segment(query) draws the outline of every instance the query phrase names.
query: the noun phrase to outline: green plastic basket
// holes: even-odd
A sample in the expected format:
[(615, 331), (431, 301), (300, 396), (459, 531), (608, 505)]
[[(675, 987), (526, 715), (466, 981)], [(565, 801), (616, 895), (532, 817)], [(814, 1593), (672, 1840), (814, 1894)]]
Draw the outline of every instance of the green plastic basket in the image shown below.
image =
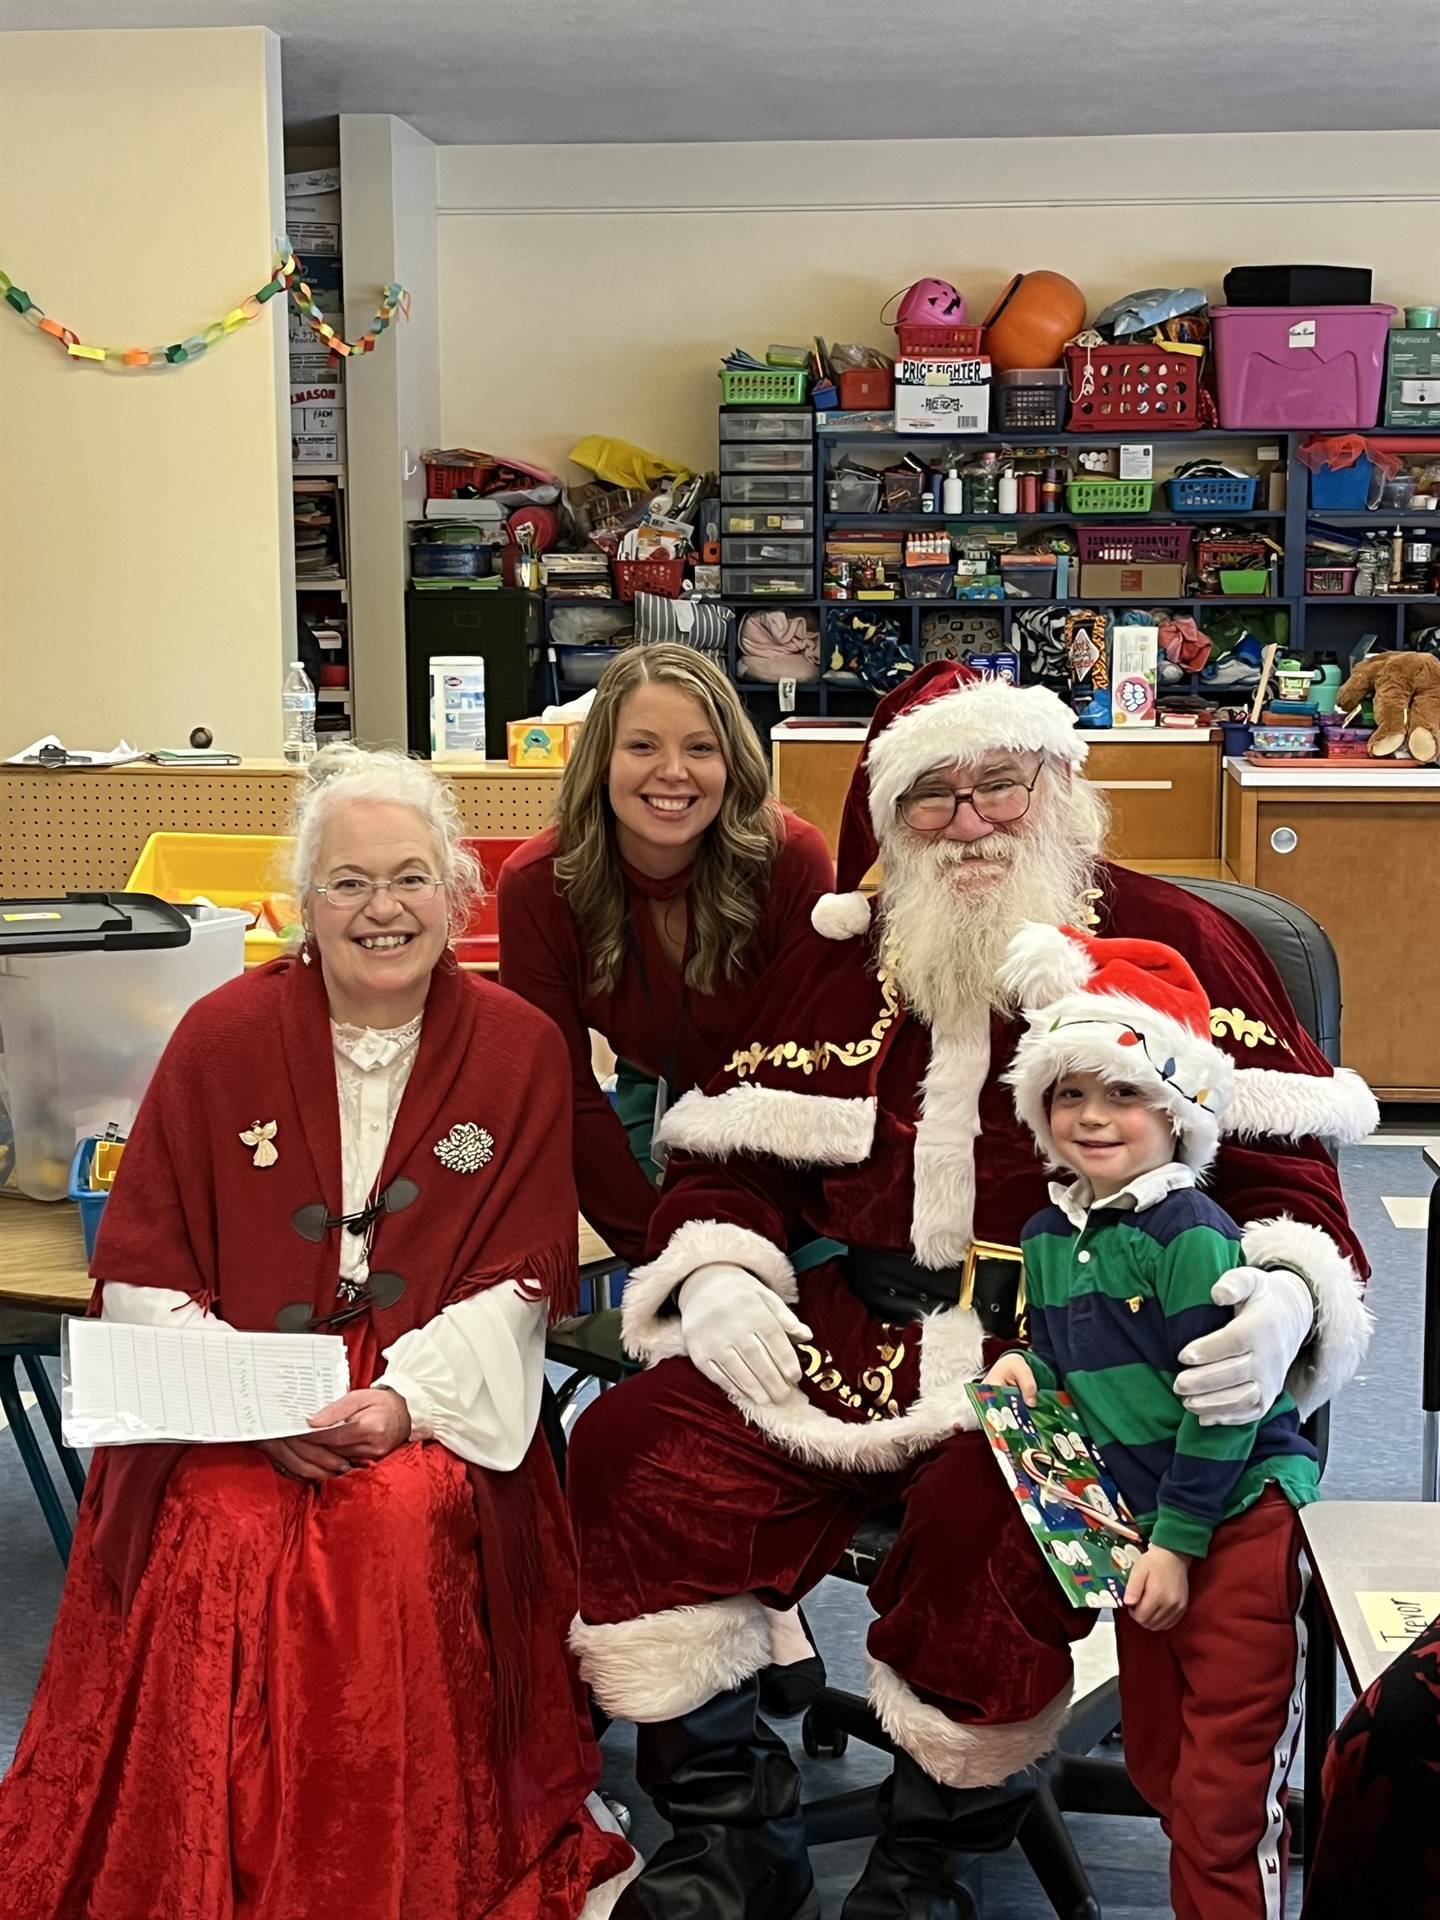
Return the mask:
[(808, 375), (805, 370), (768, 369), (763, 370), (742, 369), (721, 371), (724, 403), (728, 405), (785, 406), (802, 404), (806, 398)]
[(1269, 572), (1264, 567), (1249, 569), (1232, 569), (1219, 572), (1218, 576), (1222, 594), (1229, 596), (1263, 597), (1269, 592)]
[(1102, 513), (1144, 513), (1150, 511), (1155, 483), (1108, 479), (1085, 479), (1070, 482), (1066, 489), (1068, 511), (1077, 514)]

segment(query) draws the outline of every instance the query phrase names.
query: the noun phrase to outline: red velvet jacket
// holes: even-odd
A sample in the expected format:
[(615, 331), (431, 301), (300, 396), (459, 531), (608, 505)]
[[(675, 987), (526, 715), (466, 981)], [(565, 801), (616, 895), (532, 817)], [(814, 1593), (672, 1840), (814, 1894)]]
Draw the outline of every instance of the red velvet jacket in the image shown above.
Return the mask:
[(592, 1070), (590, 1030), (600, 1033), (618, 1056), (656, 1077), (668, 1070), (666, 1055), (676, 1041), (677, 1092), (706, 1083), (735, 1040), (737, 1015), (753, 985), (780, 952), (806, 928), (814, 899), (833, 884), (833, 863), (819, 830), (781, 807), (785, 835), (774, 862), (751, 957), (741, 975), (712, 994), (685, 993), (682, 1013), (682, 980), (664, 950), (642, 900), (632, 916), (649, 994), (631, 955), (609, 994), (594, 993), (580, 929), (555, 879), (556, 833), (547, 829), (511, 856), (500, 871), (498, 887), (502, 981), (555, 1020), (568, 1044), (572, 1077), (575, 1175), (584, 1216), (618, 1253), (635, 1260), (642, 1252), (655, 1194)]
[[(626, 1298), (627, 1339), (653, 1357), (671, 1348), (653, 1323), (679, 1280), (703, 1261), (733, 1259), (777, 1284), (754, 1235), (780, 1251), (813, 1236), (908, 1253), (932, 1268), (959, 1263), (972, 1240), (1018, 1245), (1025, 1222), (1046, 1203), (1048, 1175), (1002, 1079), (1022, 1029), (998, 1014), (973, 1033), (942, 1041), (904, 1008), (876, 962), (873, 935), (837, 943), (811, 932), (788, 953), (750, 1005), (751, 1031), (708, 1087), (675, 1107), (665, 1125), (673, 1156), (650, 1232), (651, 1265), (633, 1277)], [(1368, 1091), (1350, 1075), (1337, 1076), (1295, 1022), (1277, 974), (1241, 925), (1180, 888), (1107, 864), (1099, 869), (1098, 936), (1160, 940), (1185, 954), (1211, 997), (1213, 1035), (1243, 1069), (1267, 1070), (1248, 1098), (1273, 1116), (1273, 1133), (1224, 1140), (1207, 1184), (1216, 1201), (1246, 1229), (1246, 1257), (1298, 1265), (1320, 1294), (1320, 1349), (1296, 1397), (1313, 1406), (1353, 1367), (1364, 1327), (1355, 1278), (1368, 1270), (1342, 1200), (1337, 1169), (1316, 1135), (1332, 1130), (1333, 1104), (1372, 1112)]]

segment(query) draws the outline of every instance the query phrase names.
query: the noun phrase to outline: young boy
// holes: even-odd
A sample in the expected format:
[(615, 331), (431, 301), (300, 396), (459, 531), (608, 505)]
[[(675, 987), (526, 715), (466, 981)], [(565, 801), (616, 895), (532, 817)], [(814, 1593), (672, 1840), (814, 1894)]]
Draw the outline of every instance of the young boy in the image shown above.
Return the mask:
[(1038, 1387), (1066, 1389), (1147, 1540), (1116, 1616), (1125, 1756), (1133, 1781), (1158, 1812), (1171, 1843), (1171, 1900), (1179, 1920), (1268, 1920), (1283, 1913), (1286, 1845), (1283, 1799), (1300, 1725), (1299, 1508), (1318, 1497), (1318, 1462), (1287, 1393), (1251, 1426), (1202, 1426), (1173, 1393), (1179, 1350), (1230, 1317), (1211, 1300), (1215, 1282), (1244, 1262), (1237, 1225), (1196, 1186), (1214, 1154), (1235, 1070), (1210, 1038), (1208, 1000), (1187, 963), (1171, 949), (1148, 942), (1095, 940), (1069, 929), (1028, 928), (1013, 942), (1006, 977), (1026, 1007), (1027, 1030), (1008, 1076), (1018, 1109), (1049, 1161), (1075, 1177), (1051, 1186), (1052, 1205), (1029, 1220), (1023, 1235), (1029, 1351), (1007, 1353), (986, 1378), (1020, 1389), (1031, 1405)]

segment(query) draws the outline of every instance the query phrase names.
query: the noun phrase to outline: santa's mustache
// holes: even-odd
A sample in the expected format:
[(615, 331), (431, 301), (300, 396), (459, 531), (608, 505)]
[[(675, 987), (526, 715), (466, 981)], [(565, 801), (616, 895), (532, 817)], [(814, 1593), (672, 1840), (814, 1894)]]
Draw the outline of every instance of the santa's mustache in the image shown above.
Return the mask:
[(930, 850), (932, 858), (938, 866), (956, 866), (975, 861), (1013, 861), (1017, 853), (1017, 842), (1009, 836), (993, 834), (970, 842), (939, 842)]

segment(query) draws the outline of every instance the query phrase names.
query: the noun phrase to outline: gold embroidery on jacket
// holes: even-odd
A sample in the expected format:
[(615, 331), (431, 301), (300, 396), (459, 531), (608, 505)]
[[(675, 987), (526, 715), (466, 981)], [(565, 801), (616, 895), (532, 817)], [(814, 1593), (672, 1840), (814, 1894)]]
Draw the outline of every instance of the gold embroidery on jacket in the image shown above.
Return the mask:
[(1273, 1032), (1262, 1020), (1246, 1015), (1242, 1009), (1212, 1007), (1210, 1011), (1210, 1031), (1215, 1038), (1222, 1038), (1228, 1031), (1241, 1044), (1251, 1049), (1261, 1045), (1281, 1048), (1287, 1052), (1294, 1052), (1288, 1042)]
[[(904, 1339), (887, 1337), (880, 1343), (878, 1364), (862, 1373), (860, 1379), (861, 1392), (845, 1380), (831, 1352), (797, 1342), (796, 1349), (802, 1359), (804, 1375), (820, 1394), (832, 1394), (847, 1408), (864, 1411), (866, 1420), (875, 1421), (900, 1417), (903, 1411), (894, 1397), (894, 1378), (904, 1361), (906, 1349)], [(885, 1334), (892, 1337), (896, 1330), (886, 1327)]]
[(876, 976), (882, 995), (882, 1009), (867, 1038), (853, 1042), (817, 1041), (808, 1046), (795, 1041), (785, 1041), (768, 1047), (759, 1041), (735, 1052), (722, 1069), (742, 1079), (765, 1064), (796, 1070), (809, 1075), (832, 1063), (845, 1067), (860, 1067), (877, 1055), (885, 1035), (897, 1016), (900, 1001), (889, 971), (882, 964)]

